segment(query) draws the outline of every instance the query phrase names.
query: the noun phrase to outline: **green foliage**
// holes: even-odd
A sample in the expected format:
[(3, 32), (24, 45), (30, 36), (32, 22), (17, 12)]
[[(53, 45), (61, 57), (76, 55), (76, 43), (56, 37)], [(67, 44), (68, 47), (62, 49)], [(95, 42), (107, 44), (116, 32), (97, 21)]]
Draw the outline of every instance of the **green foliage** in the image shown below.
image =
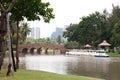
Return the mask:
[[(13, 31), (11, 31), (13, 39), (13, 43), (16, 43), (17, 45), (17, 40), (19, 35), (19, 42), (22, 43), (24, 42), (27, 36), (28, 33), (29, 35), (30, 29), (29, 30), (28, 25), (27, 23), (23, 24), (20, 28), (19, 26), (19, 22), (23, 20), (25, 19), (23, 18), (25, 18), (30, 21), (33, 20), (41, 20), (39, 19), (43, 18), (45, 22), (49, 22), (51, 18), (52, 19), (54, 18), (54, 14), (51, 12), (53, 12), (53, 8), (48, 7), (50, 6), (50, 3), (48, 2), (42, 2), (42, 0), (16, 0), (15, 6), (14, 7), (11, 12), (12, 16), (11, 14), (11, 22), (13, 22), (13, 24), (11, 24), (11, 30)], [(2, 3), (5, 8), (7, 8), (9, 5), (11, 1), (12, 0), (2, 0)]]
[(56, 44), (56, 42), (55, 41), (50, 39), (51, 38), (42, 38), (36, 39), (29, 37), (28, 39), (27, 37), (26, 43), (34, 44), (34, 43), (47, 44)]
[[(114, 27), (114, 26), (120, 19), (120, 7), (119, 6), (115, 6), (113, 5), (112, 13), (110, 15), (108, 19), (109, 23), (110, 28), (111, 27)], [(111, 28), (111, 29), (112, 29), (113, 28)]]
[(75, 41), (69, 41), (71, 42), (67, 42), (65, 45), (66, 48), (69, 49), (79, 49), (79, 43)]
[(115, 53), (109, 52), (111, 53), (106, 53), (111, 57), (120, 57), (120, 54), (119, 53)]
[(29, 44), (33, 44), (37, 41), (33, 38), (30, 37), (26, 39), (26, 43)]
[(58, 44), (61, 44), (62, 43), (62, 39), (60, 35), (59, 35), (56, 40)]
[(8, 9), (9, 4), (10, 6), (11, 0), (0, 0), (0, 2), (2, 2), (3, 7), (6, 9)]
[(42, 38), (36, 39), (29, 37), (26, 39), (26, 43), (32, 44), (36, 43), (43, 44), (65, 44), (65, 42), (60, 36), (59, 40), (60, 38), (60, 43), (58, 40), (58, 42), (55, 40), (48, 38)]
[(16, 44), (16, 36), (17, 30), (16, 32), (17, 26), (18, 25), (14, 22), (11, 22), (10, 24), (11, 34), (12, 38), (11, 36), (12, 40), (12, 44)]
[(49, 8), (50, 3), (48, 2), (45, 3), (40, 0), (17, 0), (15, 6), (11, 12), (12, 14), (12, 20), (16, 21), (20, 21), (25, 19), (23, 18), (27, 18), (27, 20), (40, 20), (41, 18), (42, 16), (45, 22), (49, 22), (51, 18), (54, 18), (54, 15), (52, 14), (53, 10), (53, 8)]
[(93, 44), (91, 45), (98, 46), (96, 45), (102, 41), (102, 40), (106, 39), (107, 41), (106, 37), (107, 39), (107, 34), (103, 34), (107, 32), (105, 30), (106, 24), (105, 26), (106, 22), (106, 18), (104, 14), (100, 14), (99, 12), (94, 12), (96, 13), (93, 13), (86, 17), (82, 17), (82, 21), (78, 24), (81, 25), (79, 27), (81, 31), (81, 35), (80, 33), (81, 37), (83, 37), (83, 41), (81, 41), (85, 44), (88, 43), (89, 44)]
[(115, 42), (119, 43), (116, 41), (118, 39), (115, 39), (115, 36), (117, 37), (117, 35), (115, 35), (115, 33), (114, 29), (115, 31), (115, 25), (119, 23), (120, 19), (120, 7), (118, 5), (116, 6), (113, 5), (112, 13), (110, 15), (108, 19), (108, 24), (109, 26), (108, 31), (109, 35), (107, 36), (109, 36), (111, 40), (110, 40), (112, 45), (115, 46), (119, 46), (115, 44), (117, 43)]
[(21, 38), (23, 42), (26, 40), (27, 36), (31, 31), (31, 29), (30, 29), (28, 24), (27, 23), (23, 23), (22, 26), (19, 27), (19, 33)]
[[(24, 43), (27, 37), (27, 36), (30, 32), (31, 31), (28, 24), (27, 23), (23, 23), (19, 28), (18, 37), (20, 43)], [(17, 30), (17, 23), (13, 22), (11, 24), (11, 28), (12, 42), (14, 44), (16, 44), (17, 33), (16, 28)]]
[(82, 17), (79, 23), (77, 24), (70, 24), (66, 29), (66, 31), (65, 31), (63, 36), (67, 38), (69, 42), (70, 41), (74, 41), (79, 42), (80, 45), (84, 46), (86, 44), (90, 44), (94, 47), (97, 47), (99, 43), (103, 41), (104, 40), (106, 40), (112, 44), (111, 47), (112, 48), (115, 46), (120, 46), (120, 8), (119, 6), (115, 6), (113, 5), (112, 13), (110, 14), (105, 10), (101, 13), (97, 12), (90, 14), (87, 16)]
[(77, 29), (79, 25), (77, 24), (70, 24), (66, 29), (66, 30), (63, 34), (64, 37), (68, 39), (68, 41), (74, 41), (78, 40), (78, 37), (79, 39), (77, 32), (78, 34), (78, 29)]
[[(106, 38), (106, 34), (103, 33), (107, 32), (105, 30), (106, 19), (104, 15), (99, 13), (100, 12), (96, 12), (89, 15), (90, 16), (82, 17), (81, 20), (79, 24), (70, 24), (70, 25), (67, 29), (66, 27), (66, 31), (64, 33), (64, 37), (67, 37), (68, 41), (76, 41), (83, 45), (88, 44), (86, 43), (91, 44), (93, 44), (91, 45), (97, 46), (98, 43)], [(101, 35), (105, 34), (104, 35), (104, 36)]]
[(120, 21), (117, 23), (116, 23), (112, 31), (112, 35), (113, 34), (111, 38), (111, 40), (113, 44), (113, 45), (118, 46), (120, 46)]

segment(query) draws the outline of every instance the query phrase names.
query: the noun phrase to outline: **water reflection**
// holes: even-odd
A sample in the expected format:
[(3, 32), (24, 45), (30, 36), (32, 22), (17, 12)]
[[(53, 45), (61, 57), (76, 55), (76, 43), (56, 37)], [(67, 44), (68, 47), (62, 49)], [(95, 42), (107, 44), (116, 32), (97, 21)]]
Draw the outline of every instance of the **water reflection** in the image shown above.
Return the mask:
[[(19, 57), (20, 61), (19, 62), (19, 66), (21, 69), (25, 69), (26, 68), (25, 63), (25, 57)], [(6, 57), (4, 60), (2, 67), (4, 69), (8, 68), (9, 60), (10, 59)]]
[(28, 57), (27, 55), (26, 60), (26, 69), (37, 70), (41, 70), (46, 71), (53, 72), (57, 73), (55, 72), (62, 74), (66, 74), (66, 64), (65, 66), (66, 63), (66, 59), (65, 61), (66, 58), (58, 56), (37, 56), (31, 57), (33, 56), (29, 57), (31, 56)]
[(74, 63), (75, 62), (69, 62), (68, 66), (67, 64), (68, 69), (69, 73), (68, 71), (69, 74), (73, 74), (87, 76), (99, 77), (102, 78), (100, 77), (104, 78), (105, 78), (106, 75), (108, 71), (108, 67), (107, 69), (109, 63), (109, 59), (105, 58), (100, 58), (100, 59), (92, 57), (79, 57), (78, 61), (77, 59), (75, 66)]
[(107, 77), (107, 80), (120, 80), (120, 62), (113, 62), (109, 64), (109, 72), (108, 73), (109, 77)]
[(40, 70), (52, 72), (63, 74), (68, 74), (79, 75), (95, 77), (102, 78), (109, 80), (120, 80), (120, 75), (119, 77), (120, 69), (120, 58), (100, 58), (84, 56), (80, 57), (76, 56), (26, 56), (25, 61), (26, 65), (26, 69), (36, 70)]

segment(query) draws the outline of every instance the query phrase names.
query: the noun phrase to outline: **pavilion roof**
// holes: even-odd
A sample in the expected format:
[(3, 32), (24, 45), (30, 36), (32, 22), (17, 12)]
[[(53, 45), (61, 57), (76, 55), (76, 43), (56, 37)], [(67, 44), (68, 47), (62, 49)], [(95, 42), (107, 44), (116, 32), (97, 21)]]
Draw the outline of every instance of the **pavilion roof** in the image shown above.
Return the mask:
[(104, 41), (98, 45), (101, 46), (103, 46), (108, 47), (106, 46), (111, 46), (111, 44), (109, 44), (106, 40), (102, 40)]
[(90, 48), (91, 48), (91, 45), (87, 44), (83, 47)]

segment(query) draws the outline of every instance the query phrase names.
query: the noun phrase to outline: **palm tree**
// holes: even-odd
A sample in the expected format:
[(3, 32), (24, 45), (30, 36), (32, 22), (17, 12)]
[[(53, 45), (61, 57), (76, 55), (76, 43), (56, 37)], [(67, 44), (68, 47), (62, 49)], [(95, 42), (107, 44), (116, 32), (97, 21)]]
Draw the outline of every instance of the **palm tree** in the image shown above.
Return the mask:
[(19, 30), (21, 41), (23, 44), (26, 40), (27, 36), (31, 31), (31, 30), (28, 25), (28, 23), (23, 23)]
[[(11, 37), (12, 35), (11, 40), (12, 46), (11, 44), (12, 56), (13, 66), (15, 73), (17, 70), (16, 63), (15, 62), (14, 55), (13, 46), (15, 46), (16, 42), (16, 36), (17, 30), (16, 32), (17, 27), (16, 22), (11, 21), (11, 27), (10, 25), (11, 29), (10, 27), (11, 31)], [(16, 61), (17, 63), (17, 60)]]
[(16, 67), (18, 70), (19, 66), (19, 60), (18, 47), (19, 43), (23, 43), (26, 39), (28, 33), (29, 34), (31, 30), (30, 29), (27, 23), (23, 23), (22, 26), (19, 27), (18, 25), (19, 23), (18, 22), (14, 23), (16, 22), (12, 23), (12, 26), (14, 27), (11, 28), (12, 32), (12, 36), (13, 40), (12, 38), (14, 44), (16, 45)]

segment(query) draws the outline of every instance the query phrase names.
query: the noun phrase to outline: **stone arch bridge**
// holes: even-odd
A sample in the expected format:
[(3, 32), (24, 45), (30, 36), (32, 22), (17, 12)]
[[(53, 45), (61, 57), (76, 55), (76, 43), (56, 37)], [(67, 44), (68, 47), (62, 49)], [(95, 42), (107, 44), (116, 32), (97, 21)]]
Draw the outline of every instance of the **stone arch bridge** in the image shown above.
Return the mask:
[[(65, 54), (66, 50), (66, 49), (63, 45), (59, 45), (47, 44), (25, 44), (23, 45), (19, 45), (18, 47), (19, 55), (33, 54), (38, 53), (36, 54), (41, 54), (41, 50), (44, 49), (44, 52), (47, 56), (48, 54), (48, 49), (52, 49), (52, 54), (55, 54), (55, 50), (59, 50), (60, 52), (60, 54)], [(37, 51), (34, 51), (35, 50)]]

